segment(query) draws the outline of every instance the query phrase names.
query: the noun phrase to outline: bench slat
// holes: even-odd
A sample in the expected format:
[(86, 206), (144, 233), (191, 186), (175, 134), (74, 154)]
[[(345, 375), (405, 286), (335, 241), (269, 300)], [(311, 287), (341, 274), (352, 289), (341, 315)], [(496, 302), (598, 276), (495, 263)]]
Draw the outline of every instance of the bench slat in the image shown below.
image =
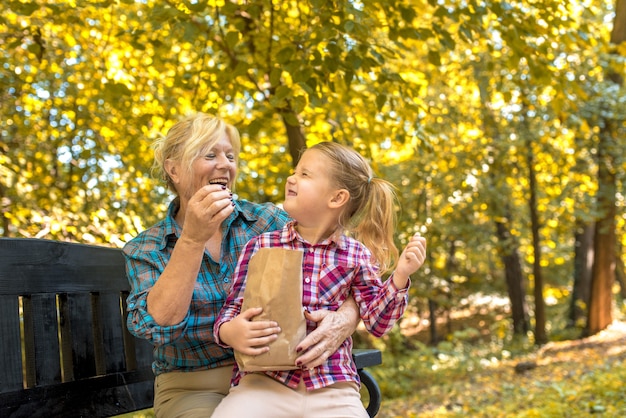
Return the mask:
[[(107, 292), (117, 292), (130, 289), (125, 273), (125, 266), (122, 252), (118, 249), (81, 244), (22, 238), (24, 239), (3, 239), (0, 254), (0, 295), (21, 295), (37, 293)], [(80, 276), (83, 280), (77, 280)]]
[(2, 378), (0, 378), (0, 392), (11, 390), (22, 389), (22, 362), (20, 337), (19, 306), (17, 297), (0, 295), (0, 333), (2, 340), (0, 347), (0, 369), (2, 372)]
[[(47, 385), (61, 382), (61, 374), (58, 332), (57, 312), (55, 295), (45, 294), (37, 294), (23, 299), (25, 326), (26, 363), (27, 367), (27, 387), (33, 387), (37, 385)], [(33, 344), (32, 348), (28, 347)], [(34, 366), (34, 370), (30, 369)]]
[(146, 340), (135, 339), (135, 346), (137, 362), (137, 368), (141, 369), (143, 368), (147, 368), (151, 369), (153, 360), (154, 362), (153, 355), (154, 347)]
[(357, 369), (362, 369), (368, 367), (382, 364), (382, 354), (380, 350), (374, 349), (353, 349), (352, 353)]
[(105, 372), (108, 373), (118, 372), (126, 370), (124, 350), (124, 340), (123, 333), (126, 332), (125, 323), (124, 319), (126, 315), (121, 309), (120, 292), (108, 293), (101, 294), (99, 299), (102, 322), (101, 322), (104, 363)]
[(151, 408), (153, 400), (153, 389), (152, 372), (148, 370), (130, 372), (107, 375), (79, 381), (63, 383), (58, 385), (40, 387), (7, 393), (0, 393), (0, 416), (15, 418), (39, 418), (100, 417), (113, 416), (132, 411)]
[(88, 378), (97, 375), (96, 370), (93, 333), (92, 299), (90, 294), (87, 293), (67, 294), (67, 311), (69, 323), (69, 336), (73, 354), (73, 374), (75, 380)]

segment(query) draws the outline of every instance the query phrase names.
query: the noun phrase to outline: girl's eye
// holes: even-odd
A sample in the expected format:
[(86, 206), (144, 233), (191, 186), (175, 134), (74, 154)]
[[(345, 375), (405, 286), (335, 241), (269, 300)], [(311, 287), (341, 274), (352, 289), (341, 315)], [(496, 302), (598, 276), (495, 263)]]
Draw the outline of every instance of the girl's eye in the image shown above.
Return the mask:
[(290, 176), (294, 176), (307, 177), (308, 175), (308, 173), (306, 172), (299, 171), (295, 170), (297, 171), (292, 171), (290, 174)]

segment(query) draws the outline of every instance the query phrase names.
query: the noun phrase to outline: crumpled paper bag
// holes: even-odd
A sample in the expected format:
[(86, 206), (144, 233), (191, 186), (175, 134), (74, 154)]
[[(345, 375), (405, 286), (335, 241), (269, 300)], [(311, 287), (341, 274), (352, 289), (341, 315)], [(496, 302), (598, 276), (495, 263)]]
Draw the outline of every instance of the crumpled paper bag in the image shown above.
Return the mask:
[(249, 372), (262, 371), (292, 370), (299, 368), (295, 365), (296, 353), (296, 347), (306, 335), (306, 323), (302, 306), (302, 269), (303, 251), (280, 248), (262, 248), (250, 259), (248, 267), (248, 273), (242, 308), (242, 312), (250, 307), (263, 307), (263, 312), (252, 320), (272, 320), (277, 322), (282, 330), (277, 339), (269, 345), (270, 351), (257, 356), (246, 355), (235, 351), (235, 359), (240, 370)]

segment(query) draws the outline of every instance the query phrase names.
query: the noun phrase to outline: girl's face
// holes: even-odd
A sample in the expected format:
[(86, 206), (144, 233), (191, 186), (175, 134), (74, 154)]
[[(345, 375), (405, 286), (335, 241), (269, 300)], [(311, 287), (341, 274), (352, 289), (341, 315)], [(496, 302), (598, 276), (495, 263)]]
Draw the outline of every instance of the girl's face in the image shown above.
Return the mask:
[(190, 176), (186, 170), (182, 170), (178, 167), (180, 175), (177, 187), (182, 198), (188, 200), (202, 187), (208, 184), (224, 184), (231, 190), (236, 177), (237, 167), (235, 154), (228, 135), (223, 135), (221, 139), (203, 155), (197, 158), (192, 164), (192, 170)]
[(285, 200), (283, 206), (286, 212), (299, 223), (305, 225), (310, 223), (314, 223), (324, 215), (328, 213), (328, 208), (327, 203), (335, 189), (328, 174), (329, 172), (328, 165), (324, 156), (321, 152), (313, 149), (309, 149), (303, 153), (293, 174), (287, 178), (285, 189)]

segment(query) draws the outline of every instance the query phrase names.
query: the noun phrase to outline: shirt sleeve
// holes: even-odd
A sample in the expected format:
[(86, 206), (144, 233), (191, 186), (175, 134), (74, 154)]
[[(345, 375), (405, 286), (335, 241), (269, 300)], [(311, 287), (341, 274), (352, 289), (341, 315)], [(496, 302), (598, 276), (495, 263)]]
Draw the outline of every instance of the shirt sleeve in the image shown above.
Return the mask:
[(215, 342), (219, 345), (225, 348), (229, 348), (230, 346), (222, 342), (219, 336), (219, 330), (221, 325), (234, 319), (241, 311), (244, 295), (249, 263), (251, 258), (258, 251), (257, 244), (258, 240), (253, 237), (245, 246), (238, 260), (237, 266), (233, 275), (233, 281), (231, 289), (223, 306), (220, 311), (214, 324), (213, 332)]
[(134, 336), (149, 340), (153, 345), (158, 346), (170, 343), (178, 339), (185, 333), (188, 322), (188, 316), (175, 326), (160, 326), (148, 312), (147, 297), (150, 290), (154, 285), (165, 267), (166, 261), (164, 255), (158, 251), (141, 251), (142, 244), (132, 241), (124, 247), (124, 252), (127, 277), (130, 284), (131, 290), (127, 299), (127, 327)]
[(360, 315), (367, 330), (376, 337), (380, 337), (388, 333), (403, 314), (408, 303), (408, 290), (410, 286), (410, 279), (406, 288), (398, 289), (393, 281), (393, 274), (383, 283), (376, 267), (372, 265), (368, 254), (363, 254), (353, 282), (352, 291), (355, 300), (359, 306)]

